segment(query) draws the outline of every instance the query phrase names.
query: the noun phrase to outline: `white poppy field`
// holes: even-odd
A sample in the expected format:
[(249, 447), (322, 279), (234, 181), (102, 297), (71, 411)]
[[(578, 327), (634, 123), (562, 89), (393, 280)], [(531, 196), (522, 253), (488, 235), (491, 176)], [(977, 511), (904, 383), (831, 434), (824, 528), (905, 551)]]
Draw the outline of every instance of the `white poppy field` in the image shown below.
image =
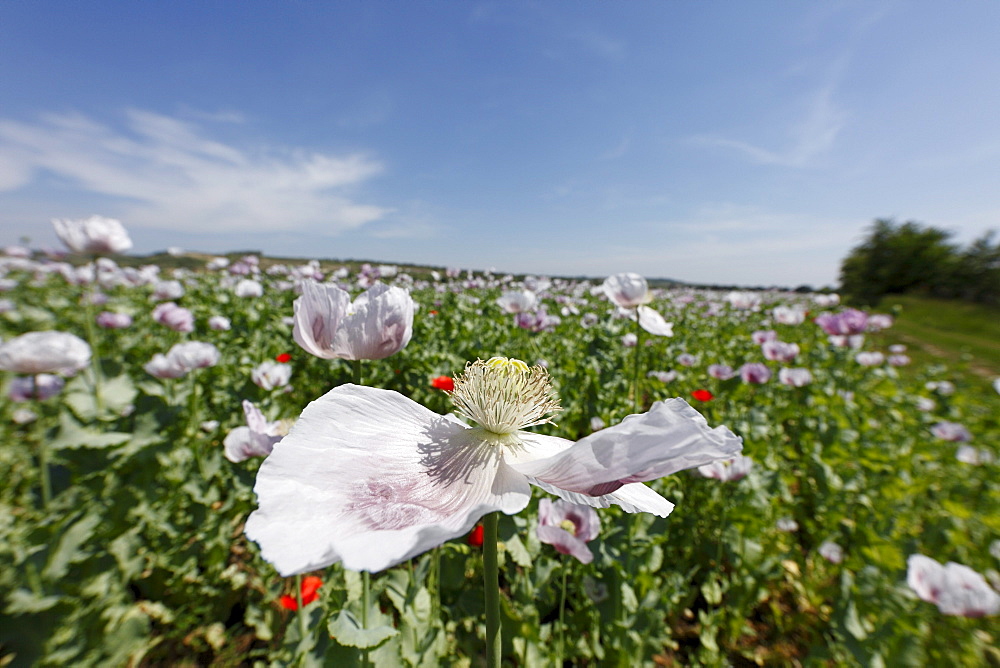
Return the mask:
[[(707, 666), (998, 665), (1000, 578), (1000, 394), (968, 386), (942, 365), (900, 375), (907, 352), (882, 348), (879, 330), (893, 326), (891, 317), (848, 310), (831, 295), (710, 291), (679, 287), (646, 291), (643, 279), (626, 275), (591, 281), (313, 263), (286, 265), (252, 257), (188, 261), (190, 269), (121, 266), (112, 259), (67, 263), (16, 252), (0, 259), (0, 434), (0, 666), (154, 666), (477, 666), (486, 664), (483, 515), (498, 508), (499, 652), (504, 666)], [(507, 449), (504, 501), (491, 477), (475, 506), (454, 490), (487, 466), (477, 460), (446, 465), (440, 481), (414, 482), (404, 434), (424, 428), (432, 445), (440, 428)], [(621, 458), (612, 481), (588, 476), (589, 495), (538, 462), (513, 461), (524, 443), (558, 443), (518, 431), (527, 431)], [(32, 332), (62, 332), (75, 338), (18, 338)], [(669, 406), (683, 426), (659, 425)], [(519, 413), (490, 413), (492, 397)]]

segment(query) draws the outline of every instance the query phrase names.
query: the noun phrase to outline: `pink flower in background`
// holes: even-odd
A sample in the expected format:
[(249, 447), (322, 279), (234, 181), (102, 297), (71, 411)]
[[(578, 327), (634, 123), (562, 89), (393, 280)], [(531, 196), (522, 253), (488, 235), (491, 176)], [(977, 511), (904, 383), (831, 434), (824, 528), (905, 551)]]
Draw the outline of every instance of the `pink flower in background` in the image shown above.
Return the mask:
[(638, 338), (635, 333), (629, 332), (622, 336), (621, 339), (622, 345), (629, 348), (634, 347), (638, 344)]
[(219, 362), (221, 356), (219, 351), (213, 344), (194, 341), (175, 344), (166, 355), (158, 353), (143, 367), (149, 374), (161, 379), (178, 378), (195, 369), (213, 366)]
[(831, 343), (841, 347), (848, 346), (854, 348), (860, 347), (864, 333), (867, 329), (868, 317), (865, 313), (849, 307), (838, 314), (824, 313), (818, 316), (814, 321), (829, 335)]
[(672, 371), (651, 371), (647, 373), (647, 377), (654, 378), (663, 383), (669, 383), (677, 378), (677, 372), (670, 370)]
[(185, 290), (182, 284), (177, 280), (162, 280), (154, 282), (151, 299), (155, 301), (160, 301), (175, 300), (184, 296)]
[(910, 357), (904, 354), (894, 354), (889, 356), (887, 361), (891, 366), (895, 367), (908, 366), (911, 362)]
[(721, 364), (712, 364), (707, 369), (709, 376), (721, 380), (727, 380), (732, 378), (736, 375), (734, 370), (729, 365)]
[(907, 584), (922, 600), (936, 604), (941, 614), (976, 618), (997, 614), (1000, 610), (1000, 595), (989, 587), (982, 575), (963, 565), (952, 562), (942, 565), (935, 560), (920, 554), (912, 554), (908, 559)]
[(33, 400), (46, 400), (60, 393), (65, 385), (63, 378), (54, 374), (42, 373), (36, 375), (16, 377), (11, 380), (8, 392), (8, 396), (11, 401), (18, 402)]
[(798, 325), (804, 322), (806, 315), (805, 310), (799, 307), (777, 306), (772, 310), (772, 314), (776, 322), (787, 325)]
[(173, 302), (165, 302), (156, 306), (152, 312), (152, 316), (155, 321), (166, 326), (174, 331), (188, 333), (193, 331), (194, 327), (194, 317), (192, 312), (185, 308), (179, 306)]
[(238, 427), (229, 432), (223, 442), (226, 459), (232, 462), (237, 463), (252, 457), (265, 457), (271, 453), (275, 444), (283, 438), (283, 430), (280, 422), (270, 422), (265, 419), (261, 411), (251, 401), (243, 400), (242, 404), (247, 425)]
[(225, 316), (215, 315), (209, 318), (208, 322), (209, 328), (215, 331), (227, 331), (231, 329), (231, 320)]
[(758, 345), (762, 345), (769, 341), (776, 341), (778, 337), (776, 330), (758, 330), (751, 333), (751, 337), (753, 342)]
[(56, 373), (66, 375), (72, 375), (89, 365), (91, 354), (91, 347), (85, 341), (72, 334), (55, 331), (27, 332), (0, 344), (0, 368), (21, 375), (35, 375), (43, 373)]
[(855, 361), (862, 366), (876, 366), (880, 365), (885, 361), (885, 357), (881, 352), (873, 351), (865, 351), (855, 354)]
[(685, 367), (690, 367), (696, 364), (698, 360), (694, 355), (687, 353), (680, 353), (676, 358), (677, 363)]
[(96, 323), (101, 327), (107, 329), (123, 329), (131, 326), (133, 321), (131, 316), (125, 313), (121, 313), (104, 311), (96, 316)]
[(725, 296), (725, 298), (733, 308), (740, 310), (748, 310), (757, 309), (761, 303), (761, 298), (759, 294), (745, 291), (732, 291)]
[(784, 384), (793, 387), (803, 387), (810, 384), (813, 380), (811, 372), (805, 368), (783, 368), (779, 370), (779, 381)]
[(620, 273), (608, 277), (601, 286), (603, 291), (611, 301), (636, 319), (641, 329), (658, 336), (673, 336), (672, 323), (667, 323), (660, 314), (646, 305), (653, 300), (653, 296), (649, 291), (646, 279), (636, 273)]
[(972, 440), (972, 436), (968, 429), (961, 424), (947, 421), (942, 421), (932, 426), (931, 431), (933, 435), (942, 440), (954, 442), (964, 442)]
[(799, 346), (794, 343), (788, 343), (776, 340), (766, 341), (760, 346), (765, 359), (787, 363), (793, 362), (800, 351)]
[(529, 290), (513, 291), (504, 292), (501, 297), (496, 300), (496, 303), (501, 306), (505, 312), (513, 314), (522, 313), (528, 311), (535, 306), (537, 300), (535, 294)]
[(255, 298), (263, 296), (263, 285), (258, 281), (251, 279), (243, 279), (238, 282), (234, 288), (234, 294), (239, 297), (246, 298)]
[(159, 379), (175, 379), (185, 376), (189, 370), (180, 365), (179, 361), (161, 353), (156, 353), (151, 360), (143, 366), (144, 370), (149, 374)]
[(638, 274), (629, 272), (616, 274), (606, 278), (602, 286), (603, 291), (612, 302), (624, 309), (632, 309), (650, 303), (653, 297), (648, 288), (648, 284), (645, 278)]
[(975, 466), (982, 465), (991, 464), (994, 460), (992, 452), (986, 449), (978, 449), (972, 446), (965, 444), (961, 444), (956, 453), (956, 459), (963, 463)]
[(254, 384), (263, 389), (268, 391), (278, 388), (284, 387), (289, 384), (292, 368), (286, 364), (275, 361), (267, 360), (260, 364), (251, 371), (251, 379)]
[(751, 458), (743, 455), (738, 455), (734, 458), (726, 460), (717, 460), (709, 464), (698, 467), (698, 471), (703, 477), (715, 479), (724, 482), (739, 481), (748, 475), (752, 467), (753, 462)]
[(867, 329), (872, 332), (877, 332), (890, 327), (893, 325), (893, 317), (885, 314), (872, 314), (868, 316)]
[(746, 363), (740, 367), (739, 374), (744, 382), (754, 384), (763, 384), (770, 380), (772, 373), (770, 369), (765, 365), (761, 363)]
[(819, 546), (818, 551), (819, 554), (828, 561), (834, 564), (838, 564), (842, 563), (844, 556), (843, 548), (837, 543), (830, 541), (825, 541)]
[(600, 530), (600, 520), (597, 513), (592, 507), (559, 500), (553, 502), (546, 497), (539, 501), (537, 535), (541, 542), (552, 545), (558, 552), (573, 556), (582, 563), (587, 564), (593, 562), (593, 555), (586, 543), (596, 538)]
[(293, 303), (294, 313), (293, 338), (298, 345), (311, 354), (326, 359), (370, 360), (383, 359), (394, 354), (406, 346), (412, 335), (414, 304), (406, 290), (377, 283), (361, 294), (352, 302), (348, 293), (336, 286), (307, 280), (301, 283), (302, 295)]
[(494, 358), (469, 364), (450, 395), (458, 413), (476, 426), (472, 427), (451, 415), (441, 416), (395, 392), (357, 385), (341, 385), (308, 405), (293, 428), (261, 465), (255, 487), (259, 506), (246, 521), (246, 535), (261, 546), (263, 556), (284, 575), (306, 572), (340, 561), (349, 569), (377, 572), (411, 558), (447, 540), (467, 534), (484, 514), (498, 510), (512, 515), (524, 509), (531, 499), (531, 483), (568, 501), (604, 508), (617, 503), (627, 512), (649, 512), (665, 517), (674, 506), (641, 482), (738, 454), (742, 441), (725, 427), (709, 428), (704, 418), (680, 398), (655, 402), (647, 413), (630, 416), (619, 424), (594, 433), (577, 442), (528, 432), (525, 428), (548, 422), (550, 413), (560, 410), (546, 372), (516, 359)]
[(93, 255), (122, 253), (132, 247), (132, 242), (122, 224), (117, 220), (96, 215), (86, 219), (53, 219), (52, 223), (59, 238), (69, 249), (75, 252)]

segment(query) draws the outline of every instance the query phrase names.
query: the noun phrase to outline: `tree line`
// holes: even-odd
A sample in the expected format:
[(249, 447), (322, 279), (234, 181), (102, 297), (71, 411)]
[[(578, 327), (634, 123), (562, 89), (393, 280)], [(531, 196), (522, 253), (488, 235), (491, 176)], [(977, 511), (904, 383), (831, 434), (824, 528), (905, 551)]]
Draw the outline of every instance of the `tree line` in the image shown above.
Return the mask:
[(840, 275), (841, 291), (852, 303), (874, 306), (887, 294), (917, 293), (942, 298), (957, 299), (1000, 306), (1000, 246), (994, 229), (989, 231), (965, 247), (951, 242), (953, 233), (909, 220), (901, 224), (892, 219), (876, 219), (870, 227), (864, 240), (850, 252), (841, 264)]

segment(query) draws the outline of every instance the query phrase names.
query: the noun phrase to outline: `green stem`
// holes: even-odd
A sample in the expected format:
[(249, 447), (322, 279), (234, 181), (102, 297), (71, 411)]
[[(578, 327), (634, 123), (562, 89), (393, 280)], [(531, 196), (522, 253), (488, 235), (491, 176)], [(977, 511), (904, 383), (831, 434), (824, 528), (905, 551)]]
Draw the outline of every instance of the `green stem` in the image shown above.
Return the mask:
[[(103, 414), (103, 401), (100, 384), (100, 351), (98, 337), (96, 329), (96, 317), (94, 311), (93, 296), (95, 291), (92, 283), (91, 287), (85, 287), (81, 296), (84, 302), (86, 326), (86, 330), (91, 350), (91, 368), (93, 376), (93, 386), (95, 406), (95, 413), (98, 418)], [(94, 261), (94, 279), (96, 284), (97, 271), (96, 257)]]
[(634, 354), (633, 387), (633, 412), (637, 414), (642, 410), (641, 401), (642, 401), (640, 384), (641, 380), (640, 371), (640, 363), (642, 343), (642, 335), (643, 331), (638, 322), (638, 312), (636, 315), (636, 335), (637, 337)]
[(308, 622), (302, 595), (302, 577), (300, 573), (295, 576), (295, 590), (298, 609), (298, 621), (301, 639), (304, 639), (308, 633)]
[[(48, 450), (46, 440), (43, 433), (35, 438), (37, 449), (42, 501), (42, 510), (47, 509), (51, 501), (51, 486), (48, 456)], [(42, 421), (42, 407), (41, 402), (38, 398), (38, 380), (37, 376), (33, 378), (33, 391), (35, 395), (35, 405), (37, 409), (38, 416), (32, 430), (37, 435), (39, 434), (39, 425)]]
[(564, 665), (564, 642), (566, 626), (565, 614), (565, 610), (567, 583), (567, 576), (570, 566), (569, 560), (564, 560), (561, 586), (561, 590), (559, 614), (559, 633), (557, 649), (557, 661), (555, 665), (560, 668)]
[(352, 382), (357, 385), (361, 385), (362, 379), (362, 362), (359, 358), (359, 360), (354, 360), (351, 362), (352, 366)]
[[(361, 621), (362, 629), (368, 629), (368, 624), (370, 601), (370, 573), (367, 571), (362, 571), (362, 608)], [(366, 668), (370, 665), (369, 660), (369, 651), (366, 647), (362, 652), (362, 667)], [(360, 362), (357, 362), (359, 369), (360, 367)]]
[(483, 520), (484, 533), (483, 538), (484, 589), (486, 620), (486, 664), (488, 668), (499, 668), (501, 663), (500, 593), (499, 588), (498, 561), (498, 512), (494, 512), (485, 516)]

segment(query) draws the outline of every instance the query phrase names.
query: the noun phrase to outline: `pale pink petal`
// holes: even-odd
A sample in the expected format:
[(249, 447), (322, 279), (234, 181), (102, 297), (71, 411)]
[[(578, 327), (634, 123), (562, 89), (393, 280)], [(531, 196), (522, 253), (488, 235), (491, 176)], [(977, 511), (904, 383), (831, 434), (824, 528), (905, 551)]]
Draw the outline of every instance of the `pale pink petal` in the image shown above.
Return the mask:
[(339, 327), (342, 319), (346, 314), (350, 303), (350, 297), (347, 292), (334, 285), (319, 284), (311, 280), (301, 282), (302, 295), (293, 302), (293, 339), (298, 345), (311, 354), (326, 359), (332, 359), (337, 356), (331, 349), (335, 333)]
[(646, 331), (657, 336), (673, 336), (672, 323), (668, 323), (658, 312), (647, 306), (638, 306), (637, 310), (639, 326)]
[(618, 505), (626, 512), (632, 513), (647, 512), (662, 517), (666, 517), (671, 513), (675, 506), (643, 483), (630, 483), (622, 486), (614, 492), (599, 496), (594, 496), (568, 491), (533, 478), (528, 477), (530, 483), (567, 501), (597, 508), (607, 508), (613, 505)]
[(524, 509), (531, 496), (526, 479), (503, 463), (499, 449), (476, 438), (477, 431), (437, 414), (395, 392), (353, 385), (339, 386), (307, 406), (293, 428), (261, 465), (255, 486), (259, 507), (247, 520), (246, 535), (259, 544), (263, 555), (284, 576), (318, 569), (340, 560), (350, 570), (379, 571), (408, 559), (447, 540), (467, 533), (484, 514), (498, 510), (511, 514)]
[(537, 529), (537, 536), (541, 542), (551, 545), (562, 554), (567, 554), (576, 558), (582, 563), (587, 564), (593, 562), (593, 555), (584, 541), (574, 536), (567, 531), (556, 526), (540, 525)]
[(936, 603), (943, 584), (944, 568), (940, 563), (933, 559), (920, 554), (913, 554), (908, 557), (907, 583), (920, 598), (925, 601)]
[(725, 427), (709, 428), (705, 419), (682, 399), (677, 398), (655, 403), (646, 414), (628, 416), (618, 425), (593, 433), (556, 455), (533, 461), (512, 463), (514, 469), (527, 476), (565, 490), (593, 496), (600, 496), (617, 491), (624, 484), (655, 479), (683, 470), (707, 464), (715, 460), (732, 458), (742, 450), (742, 440)]

